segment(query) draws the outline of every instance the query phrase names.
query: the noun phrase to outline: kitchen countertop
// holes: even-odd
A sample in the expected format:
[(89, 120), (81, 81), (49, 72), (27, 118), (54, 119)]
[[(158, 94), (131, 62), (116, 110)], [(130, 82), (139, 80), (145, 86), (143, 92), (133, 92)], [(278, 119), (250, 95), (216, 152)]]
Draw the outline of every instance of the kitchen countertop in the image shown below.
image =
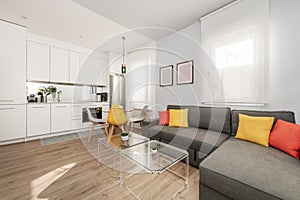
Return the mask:
[(64, 101), (58, 102), (54, 101), (44, 102), (28, 102), (26, 103), (31, 105), (40, 104), (64, 104), (68, 103), (73, 104), (78, 104), (93, 103), (99, 103), (108, 104), (108, 102), (104, 102), (92, 101), (87, 100), (85, 101)]

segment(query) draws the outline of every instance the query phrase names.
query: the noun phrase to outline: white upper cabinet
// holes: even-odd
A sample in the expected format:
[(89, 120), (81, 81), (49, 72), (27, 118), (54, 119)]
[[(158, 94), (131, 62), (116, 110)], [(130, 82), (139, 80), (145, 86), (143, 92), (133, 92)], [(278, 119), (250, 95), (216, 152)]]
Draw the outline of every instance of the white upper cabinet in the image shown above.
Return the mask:
[(40, 43), (29, 41), (27, 43), (27, 80), (44, 81), (49, 81), (49, 46)]
[(0, 104), (17, 104), (26, 102), (26, 33), (26, 28), (6, 22), (0, 20), (0, 35), (1, 33), (0, 42), (0, 100)]
[(69, 54), (68, 50), (62, 49), (55, 47), (51, 47), (50, 58), (50, 81), (55, 82), (68, 82), (69, 80)]
[(109, 70), (108, 63), (108, 59), (104, 58), (100, 58), (100, 75), (98, 81), (98, 85), (107, 85), (108, 83)]
[(68, 50), (62, 49), (55, 47), (51, 47), (50, 58), (50, 81), (57, 82), (69, 82), (69, 54)]
[(69, 52), (69, 79), (70, 77), (69, 82), (72, 83), (79, 83), (79, 79), (80, 63), (80, 54), (76, 52), (70, 51)]
[(100, 59), (97, 57), (90, 55), (89, 56), (85, 54), (80, 54), (80, 61), (81, 65), (80, 72), (80, 83), (85, 84), (96, 85), (99, 77), (98, 72), (99, 72), (98, 70), (100, 66)]
[(99, 85), (107, 85), (107, 78), (109, 73), (109, 69), (107, 67), (106, 69), (108, 60), (105, 58), (101, 58), (97, 56), (93, 55), (80, 54), (80, 64), (81, 62), (80, 71), (80, 81), (82, 84)]

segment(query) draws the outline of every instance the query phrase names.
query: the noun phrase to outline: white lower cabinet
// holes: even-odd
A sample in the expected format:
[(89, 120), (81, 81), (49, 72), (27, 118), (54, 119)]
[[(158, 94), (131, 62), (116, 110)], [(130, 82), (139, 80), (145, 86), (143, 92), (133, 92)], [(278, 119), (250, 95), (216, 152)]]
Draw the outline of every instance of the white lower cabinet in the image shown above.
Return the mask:
[(12, 140), (13, 139), (25, 138), (26, 136), (26, 105), (0, 105), (0, 117), (1, 121), (0, 132), (0, 141)]
[(50, 104), (27, 104), (27, 135), (28, 137), (32, 136), (36, 136), (50, 133)]
[(71, 120), (70, 118), (71, 122), (71, 130), (74, 130), (83, 128), (82, 119), (82, 105), (80, 104), (74, 104), (72, 105), (71, 106)]
[(62, 103), (59, 103), (55, 104), (51, 104), (51, 133), (66, 131), (70, 130), (70, 106), (72, 105), (65, 103), (67, 104)]

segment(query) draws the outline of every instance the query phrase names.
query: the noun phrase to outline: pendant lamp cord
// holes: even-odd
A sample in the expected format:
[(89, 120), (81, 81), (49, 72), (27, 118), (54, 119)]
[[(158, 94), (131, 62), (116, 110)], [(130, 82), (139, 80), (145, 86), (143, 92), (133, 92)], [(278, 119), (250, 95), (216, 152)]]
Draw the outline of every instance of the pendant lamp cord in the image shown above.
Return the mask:
[(123, 64), (125, 64), (125, 58), (124, 60), (125, 54), (125, 41), (126, 37), (124, 36), (122, 37), (123, 41)]

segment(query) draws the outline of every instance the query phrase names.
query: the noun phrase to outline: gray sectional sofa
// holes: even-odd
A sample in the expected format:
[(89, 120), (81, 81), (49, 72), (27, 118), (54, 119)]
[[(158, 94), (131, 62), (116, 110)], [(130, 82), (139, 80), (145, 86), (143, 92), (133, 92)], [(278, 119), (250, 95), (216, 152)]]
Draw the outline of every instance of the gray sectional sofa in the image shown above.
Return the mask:
[[(253, 143), (237, 139), (232, 137), (225, 142), (215, 151), (201, 163), (199, 168), (200, 172), (200, 200), (244, 199), (254, 200), (273, 200), (277, 199), (296, 200), (300, 199), (300, 162), (291, 156), (272, 147), (266, 147)], [(232, 110), (232, 136), (236, 135), (238, 124), (238, 113), (254, 116), (271, 116), (275, 117), (274, 125), (278, 119), (295, 123), (294, 113), (286, 111), (278, 111), (274, 112), (260, 111)]]
[(190, 157), (190, 164), (199, 168), (200, 172), (199, 187), (199, 198), (202, 200), (225, 200), (229, 199), (262, 200), (274, 200), (282, 199), (293, 200), (300, 199), (300, 162), (291, 156), (272, 147), (266, 147), (253, 143), (233, 138), (236, 134), (238, 126), (238, 113), (254, 116), (275, 116), (274, 125), (279, 118), (289, 122), (295, 123), (295, 117), (293, 112), (287, 111), (273, 111), (275, 112), (266, 111), (232, 110), (225, 108), (194, 106), (187, 106), (169, 105), (166, 109), (188, 109), (188, 116), (189, 128), (178, 128), (158, 125), (158, 119), (143, 128), (143, 134), (148, 137), (162, 141), (188, 150)]
[(173, 109), (188, 109), (188, 118), (189, 128), (179, 128), (175, 127), (163, 126), (159, 125), (159, 120), (154, 120), (149, 124), (143, 127), (143, 135), (153, 139), (159, 140), (187, 150), (189, 153), (189, 158), (190, 164), (198, 168), (201, 161), (217, 148), (225, 141), (230, 137), (231, 131), (231, 112), (230, 108), (205, 107), (199, 106), (188, 106), (168, 105), (166, 110)]

